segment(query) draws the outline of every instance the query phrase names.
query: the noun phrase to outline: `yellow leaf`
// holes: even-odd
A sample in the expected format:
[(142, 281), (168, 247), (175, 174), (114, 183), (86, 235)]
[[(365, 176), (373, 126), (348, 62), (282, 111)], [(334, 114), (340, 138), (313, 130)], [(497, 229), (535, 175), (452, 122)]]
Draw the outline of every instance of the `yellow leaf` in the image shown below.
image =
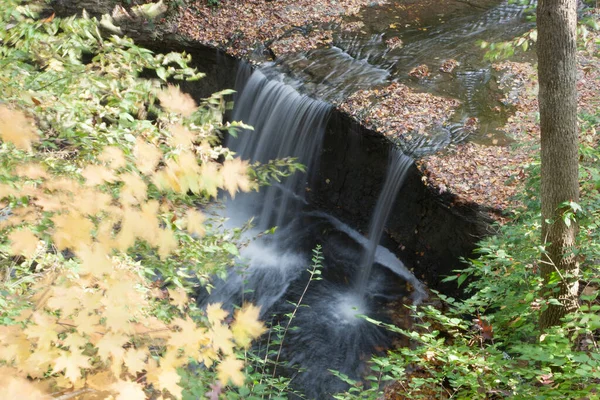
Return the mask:
[(202, 237), (205, 235), (206, 231), (204, 227), (204, 222), (206, 219), (205, 215), (201, 212), (196, 210), (188, 210), (186, 217), (186, 223), (187, 229), (189, 233), (197, 235), (198, 237)]
[(9, 363), (14, 360), (17, 365), (22, 365), (31, 353), (31, 348), (32, 344), (25, 336), (19, 325), (12, 325), (10, 326), (0, 326), (0, 359), (9, 362)]
[(23, 112), (16, 110), (12, 110), (4, 105), (0, 105), (0, 138), (4, 141), (13, 143), (17, 148), (28, 151), (31, 150), (31, 146), (33, 142), (37, 142), (39, 138), (38, 134), (31, 120)]
[(133, 328), (129, 322), (129, 320), (133, 317), (128, 309), (118, 304), (111, 303), (107, 304), (104, 315), (105, 317), (105, 326), (115, 332), (131, 333)]
[(100, 329), (100, 317), (94, 313), (90, 313), (85, 310), (80, 310), (77, 316), (73, 318), (73, 322), (76, 326), (76, 330), (83, 335), (91, 335)]
[(220, 350), (227, 355), (233, 354), (234, 345), (232, 340), (233, 336), (231, 331), (228, 326), (221, 324), (211, 326), (208, 332), (208, 335), (212, 343), (213, 348)]
[(15, 170), (15, 175), (22, 177), (26, 177), (30, 179), (48, 178), (48, 174), (43, 166), (37, 163), (25, 163), (27, 164), (17, 166)]
[(119, 381), (111, 385), (110, 388), (113, 391), (118, 393), (118, 394), (115, 400), (145, 400), (146, 396), (144, 391), (144, 387), (140, 384), (136, 382), (126, 381)]
[(82, 377), (81, 369), (90, 368), (89, 357), (77, 351), (72, 352), (62, 352), (60, 356), (55, 360), (53, 372), (56, 373), (65, 370), (65, 377), (75, 384)]
[(40, 241), (36, 235), (29, 229), (19, 230), (13, 231), (9, 234), (8, 238), (11, 243), (10, 250), (12, 255), (23, 255), (27, 257), (32, 256), (35, 252)]
[(71, 316), (77, 309), (81, 308), (81, 304), (78, 298), (83, 295), (83, 291), (80, 287), (63, 285), (61, 286), (52, 286), (51, 295), (45, 305), (52, 310), (60, 310), (63, 318)]
[(160, 229), (158, 233), (158, 253), (161, 259), (165, 260), (164, 259), (169, 256), (172, 252), (176, 250), (178, 246), (178, 242), (172, 230), (168, 229)]
[(81, 174), (86, 180), (86, 185), (90, 186), (94, 186), (103, 184), (106, 182), (111, 183), (115, 181), (116, 179), (114, 172), (101, 165), (88, 165), (82, 170)]
[(91, 230), (93, 229), (93, 225), (91, 221), (75, 211), (67, 214), (55, 215), (52, 219), (55, 225), (55, 229), (52, 237), (55, 245), (60, 250), (64, 250), (68, 248), (76, 249), (82, 246), (89, 246), (91, 243)]
[(196, 103), (190, 95), (182, 92), (178, 86), (168, 85), (168, 87), (159, 92), (157, 96), (160, 101), (162, 107), (171, 112), (179, 114), (185, 117), (189, 117), (197, 108)]
[(123, 151), (119, 148), (115, 146), (106, 146), (103, 150), (98, 159), (103, 162), (107, 163), (112, 169), (118, 169), (126, 166), (126, 160)]
[(15, 196), (20, 194), (18, 190), (7, 184), (0, 184), (0, 199), (5, 198), (11, 196)]
[(172, 350), (184, 349), (186, 355), (192, 355), (199, 351), (200, 346), (206, 342), (206, 329), (197, 327), (195, 323), (188, 315), (185, 320), (180, 318), (175, 319), (172, 323), (172, 326), (178, 326), (179, 330), (172, 329), (170, 337), (167, 342), (167, 346)]
[(98, 243), (94, 243), (90, 246), (81, 246), (74, 252), (81, 261), (80, 274), (84, 276), (90, 274), (95, 277), (102, 278), (104, 274), (110, 274), (114, 269), (108, 253), (102, 244)]
[(134, 155), (136, 159), (135, 163), (141, 173), (147, 175), (153, 173), (155, 169), (162, 157), (162, 152), (157, 147), (150, 143), (145, 142), (140, 136), (136, 140), (136, 144), (134, 148)]
[(177, 399), (180, 399), (182, 396), (182, 389), (179, 385), (181, 378), (179, 374), (173, 369), (169, 369), (167, 370), (163, 370), (158, 377), (157, 386), (162, 390), (168, 390), (171, 395)]
[(212, 197), (216, 197), (218, 188), (223, 186), (223, 180), (221, 175), (215, 163), (209, 162), (211, 163), (203, 163), (201, 170), (201, 178), (200, 180), (201, 188), (207, 194)]
[(77, 351), (85, 346), (88, 342), (84, 337), (79, 334), (75, 332), (73, 332), (68, 334), (66, 338), (62, 340), (62, 345), (68, 347), (70, 351)]
[(18, 376), (16, 370), (4, 367), (0, 369), (0, 387), (2, 391), (1, 398), (5, 400), (52, 400), (51, 396), (45, 394), (36, 387), (33, 383), (26, 379)]
[(230, 379), (232, 383), (237, 386), (242, 386), (244, 383), (245, 377), (242, 371), (244, 365), (242, 361), (237, 359), (232, 355), (230, 355), (221, 362), (217, 367), (217, 375), (220, 381), (226, 384)]
[(168, 141), (169, 145), (173, 147), (181, 146), (187, 148), (192, 145), (196, 138), (196, 134), (192, 133), (189, 129), (179, 124), (175, 124), (177, 125), (173, 125), (169, 128), (171, 135)]
[(46, 376), (54, 361), (60, 354), (56, 348), (46, 349), (47, 350), (33, 352), (27, 360), (23, 363), (18, 364), (18, 368), (32, 378), (38, 378), (40, 379)]
[(207, 317), (210, 325), (217, 325), (222, 323), (229, 313), (221, 308), (222, 304), (220, 303), (214, 303), (208, 305), (206, 311)]
[(130, 172), (119, 175), (119, 178), (124, 184), (120, 194), (120, 200), (125, 204), (130, 205), (137, 204), (144, 201), (147, 196), (147, 186), (140, 175), (134, 172)]
[(98, 355), (103, 361), (107, 361), (111, 355), (113, 358), (113, 362), (120, 362), (123, 358), (125, 351), (123, 347), (129, 340), (127, 336), (117, 333), (108, 332), (100, 339), (96, 345), (98, 349)]
[(125, 353), (123, 359), (124, 363), (128, 370), (130, 374), (134, 375), (138, 372), (140, 372), (146, 368), (146, 362), (145, 362), (148, 357), (147, 352), (143, 351), (144, 350), (129, 348)]
[(246, 192), (250, 191), (251, 187), (251, 182), (248, 177), (248, 163), (238, 158), (225, 161), (220, 171), (223, 182), (223, 188), (228, 191), (231, 196), (235, 197), (236, 192), (239, 190)]
[(30, 339), (37, 339), (37, 345), (38, 351), (41, 349), (49, 349), (57, 339), (58, 332), (57, 334), (58, 327), (56, 324), (54, 319), (45, 315), (38, 311), (35, 311), (31, 317), (34, 323), (27, 326), (24, 331), (25, 335)]
[(233, 336), (237, 344), (245, 348), (249, 347), (252, 340), (257, 338), (265, 332), (266, 330), (262, 322), (259, 320), (260, 308), (250, 304), (246, 304), (240, 309), (236, 310), (235, 315), (235, 319), (231, 326)]
[(182, 288), (178, 288), (175, 290), (169, 290), (169, 296), (171, 300), (171, 303), (181, 310), (182, 310), (186, 307), (190, 300), (188, 295), (186, 291)]
[(111, 195), (89, 188), (82, 188), (74, 197), (72, 204), (72, 208), (78, 210), (81, 214), (93, 216), (100, 212), (104, 212), (108, 210), (112, 199)]
[(91, 388), (98, 391), (103, 391), (110, 387), (112, 384), (116, 383), (117, 380), (112, 372), (107, 370), (101, 370), (94, 374), (86, 376), (86, 384)]

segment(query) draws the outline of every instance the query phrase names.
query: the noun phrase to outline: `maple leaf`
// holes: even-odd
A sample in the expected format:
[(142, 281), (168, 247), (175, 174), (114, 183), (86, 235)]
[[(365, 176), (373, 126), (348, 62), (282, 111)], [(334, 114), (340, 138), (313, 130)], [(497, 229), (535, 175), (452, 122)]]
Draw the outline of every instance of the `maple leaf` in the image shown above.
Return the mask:
[(170, 369), (164, 370), (159, 374), (157, 381), (157, 386), (162, 390), (168, 390), (171, 395), (178, 399), (182, 398), (182, 388), (179, 384), (181, 378), (175, 369)]
[(26, 359), (30, 356), (32, 343), (28, 340), (26, 338), (23, 332), (18, 325), (13, 325), (9, 326), (0, 326), (0, 359), (8, 362), (15, 361), (18, 365), (22, 365)]
[(199, 237), (203, 237), (206, 232), (204, 225), (205, 219), (206, 221), (206, 216), (201, 212), (197, 210), (188, 210), (186, 217), (186, 225), (187, 229), (191, 234), (195, 234)]
[(138, 372), (140, 372), (146, 368), (146, 362), (145, 362), (148, 357), (147, 352), (141, 349), (135, 349), (131, 348), (127, 350), (123, 358), (124, 363), (128, 370), (130, 374), (134, 375)]
[(158, 234), (158, 253), (161, 259), (165, 260), (164, 259), (169, 256), (170, 253), (177, 249), (178, 245), (178, 242), (175, 236), (173, 231), (169, 229), (159, 229)]
[(71, 204), (73, 209), (77, 210), (84, 215), (94, 215), (100, 212), (106, 211), (110, 209), (110, 204), (112, 201), (112, 197), (110, 194), (87, 188), (82, 188), (74, 197)]
[(150, 143), (145, 142), (141, 137), (137, 137), (134, 149), (134, 155), (136, 159), (135, 162), (137, 167), (141, 173), (147, 175), (153, 173), (155, 169), (162, 157), (162, 152), (157, 147)]
[(132, 328), (129, 322), (132, 316), (129, 310), (121, 305), (110, 302), (106, 307), (104, 315), (105, 317), (105, 323), (106, 327), (116, 332), (130, 333), (132, 332)]
[(94, 313), (90, 313), (85, 310), (80, 310), (77, 316), (73, 318), (73, 322), (76, 326), (76, 330), (83, 335), (91, 335), (96, 332), (99, 328), (100, 321), (100, 317)]
[(32, 256), (35, 252), (40, 241), (36, 235), (29, 229), (25, 229), (13, 231), (7, 236), (11, 243), (10, 250), (12, 255), (23, 255), (27, 257)]
[(81, 246), (74, 252), (81, 261), (80, 274), (85, 275), (90, 274), (95, 277), (100, 278), (105, 274), (110, 274), (114, 269), (108, 253), (102, 244), (98, 243), (95, 243), (90, 246)]
[(226, 383), (230, 381), (237, 386), (243, 386), (245, 379), (245, 377), (242, 371), (244, 364), (241, 360), (236, 359), (234, 355), (230, 355), (218, 364), (217, 369), (217, 375), (220, 381)]
[(0, 369), (0, 387), (2, 390), (2, 399), (11, 400), (25, 399), (30, 400), (52, 400), (51, 396), (45, 394), (36, 387), (35, 387), (33, 383), (26, 379), (18, 376), (18, 372), (13, 369), (4, 367)]
[(232, 340), (233, 336), (231, 331), (228, 326), (222, 324), (218, 324), (210, 327), (208, 334), (214, 348), (221, 350), (225, 354), (229, 355), (233, 353), (234, 345)]
[(122, 334), (118, 333), (109, 332), (102, 336), (102, 337), (95, 345), (98, 349), (98, 356), (105, 361), (109, 361), (108, 360), (111, 355), (115, 361), (122, 360), (126, 350), (122, 347), (129, 341), (128, 337)]
[(48, 178), (48, 174), (45, 168), (41, 165), (37, 163), (31, 163), (27, 163), (23, 165), (19, 165), (15, 170), (15, 175), (22, 177), (26, 177), (30, 179)]
[(206, 313), (208, 320), (211, 325), (217, 325), (222, 323), (227, 316), (228, 312), (222, 309), (222, 303), (213, 303), (208, 305), (206, 309)]
[(248, 192), (251, 187), (251, 183), (248, 177), (248, 163), (238, 158), (225, 161), (220, 171), (223, 182), (223, 188), (228, 191), (233, 198), (238, 190), (238, 189), (244, 192)]
[(249, 347), (252, 340), (263, 334), (266, 330), (263, 324), (259, 319), (260, 308), (250, 304), (246, 304), (240, 309), (236, 310), (235, 315), (235, 319), (231, 326), (231, 330), (236, 343), (245, 348)]
[(28, 151), (30, 151), (33, 142), (37, 142), (39, 140), (39, 136), (32, 122), (22, 111), (12, 110), (4, 105), (0, 105), (0, 138), (4, 141), (13, 143), (16, 148)]
[(53, 348), (41, 351), (34, 351), (27, 359), (24, 363), (19, 363), (18, 368), (29, 376), (35, 378), (44, 378), (54, 362), (54, 361), (60, 354), (59, 350), (53, 347)]
[(174, 320), (172, 324), (179, 327), (179, 331), (172, 331), (167, 343), (172, 349), (179, 349), (183, 348), (186, 354), (193, 354), (197, 352), (201, 344), (206, 341), (206, 330), (202, 328), (198, 328), (193, 320), (187, 315), (185, 320), (180, 318)]
[(167, 88), (158, 93), (157, 97), (160, 101), (162, 107), (171, 112), (179, 114), (185, 117), (189, 117), (197, 108), (196, 103), (190, 95), (181, 91), (179, 87), (172, 85), (168, 85)]
[(81, 174), (86, 180), (86, 185), (90, 186), (94, 186), (103, 184), (107, 182), (110, 183), (114, 182), (116, 179), (114, 172), (101, 165), (88, 165), (82, 170)]
[(53, 342), (57, 340), (57, 334), (58, 327), (56, 324), (54, 319), (37, 311), (32, 314), (31, 318), (34, 323), (27, 326), (24, 331), (25, 335), (30, 339), (37, 339), (37, 345), (38, 349), (49, 349), (52, 345)]
[(76, 212), (72, 212), (65, 214), (55, 215), (52, 219), (56, 228), (52, 236), (55, 246), (60, 250), (64, 250), (70, 247), (76, 249), (81, 246), (90, 245), (91, 243), (91, 230), (93, 229), (93, 225), (91, 221), (80, 214)]
[(179, 124), (174, 124), (169, 129), (171, 136), (168, 141), (169, 145), (174, 147), (181, 146), (187, 148), (192, 145), (196, 138), (196, 134), (192, 133), (189, 129)]
[(72, 351), (70, 352), (61, 352), (61, 355), (55, 360), (53, 372), (57, 373), (65, 370), (65, 377), (75, 384), (82, 376), (81, 369), (90, 368), (89, 357), (77, 351)]
[(111, 168), (116, 170), (125, 166), (126, 164), (126, 160), (123, 151), (119, 148), (115, 146), (108, 146), (103, 149), (101, 154), (99, 155), (98, 159), (103, 162), (107, 163)]
[(127, 204), (137, 204), (144, 201), (147, 196), (147, 186), (140, 175), (133, 172), (123, 174), (119, 175), (119, 179), (124, 183), (123, 187), (121, 190), (120, 197), (121, 201)]
[(82, 307), (78, 297), (83, 294), (83, 290), (79, 287), (75, 286), (52, 286), (51, 293), (51, 297), (47, 300), (46, 305), (53, 310), (60, 310), (63, 317), (68, 317), (74, 313), (78, 309)]
[(83, 348), (88, 342), (89, 341), (79, 334), (75, 332), (71, 333), (69, 333), (66, 338), (62, 340), (62, 345), (68, 347), (70, 351), (76, 351), (79, 349)]
[(100, 391), (104, 391), (111, 386), (118, 381), (112, 372), (108, 370), (101, 370), (97, 372), (86, 376), (86, 385), (93, 389)]
[(200, 174), (200, 186), (203, 191), (208, 195), (212, 197), (217, 197), (217, 192), (219, 187), (222, 187), (223, 183), (222, 177), (215, 163), (203, 163)]
[(178, 288), (175, 290), (169, 290), (169, 296), (171, 300), (171, 303), (181, 310), (182, 310), (186, 307), (190, 300), (188, 295), (184, 288)]
[(18, 190), (7, 184), (0, 184), (0, 199), (12, 196), (15, 196), (20, 194)]
[(110, 386), (110, 390), (118, 393), (115, 400), (146, 400), (146, 395), (144, 391), (144, 387), (140, 383), (120, 380)]

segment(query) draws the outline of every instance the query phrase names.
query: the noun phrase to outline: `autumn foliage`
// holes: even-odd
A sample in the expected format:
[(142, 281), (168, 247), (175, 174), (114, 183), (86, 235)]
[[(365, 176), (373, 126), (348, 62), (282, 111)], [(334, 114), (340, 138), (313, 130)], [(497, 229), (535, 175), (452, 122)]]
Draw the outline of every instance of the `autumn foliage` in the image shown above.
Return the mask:
[[(264, 332), (257, 307), (247, 303), (231, 315), (217, 303), (199, 311), (190, 297), (190, 287), (231, 262), (237, 251), (230, 234), (222, 231), (202, 209), (223, 190), (232, 196), (258, 186), (248, 164), (218, 144), (222, 111), (224, 103), (221, 93), (199, 104), (177, 86), (136, 77), (143, 68), (162, 69), (158, 76), (196, 79), (202, 76), (186, 65), (190, 58), (180, 54), (154, 55), (121, 38), (102, 39), (95, 19), (38, 19), (35, 4), (22, 5), (10, 0), (0, 15), (2, 54), (10, 67), (0, 69), (0, 86), (6, 95), (0, 105), (0, 208), (2, 291), (4, 298), (0, 303), (0, 384), (4, 398), (49, 399), (59, 394), (84, 399), (182, 398), (179, 370), (193, 361), (214, 372), (220, 386), (244, 384), (244, 361), (236, 355)], [(90, 63), (82, 63), (82, 49), (96, 54)], [(149, 112), (156, 116), (153, 121), (146, 118)], [(33, 59), (21, 58), (28, 52)]]

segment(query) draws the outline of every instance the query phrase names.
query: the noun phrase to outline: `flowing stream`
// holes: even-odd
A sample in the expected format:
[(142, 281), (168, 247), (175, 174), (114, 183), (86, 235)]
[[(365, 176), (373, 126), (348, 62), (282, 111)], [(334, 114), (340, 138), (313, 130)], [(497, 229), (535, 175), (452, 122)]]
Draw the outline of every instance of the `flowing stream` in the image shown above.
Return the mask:
[[(321, 148), (331, 106), (327, 101), (335, 101), (357, 89), (373, 87), (390, 79), (401, 79), (412, 66), (428, 61), (434, 64), (442, 57), (463, 57), (477, 40), (511, 28), (518, 32), (524, 9), (502, 2), (472, 15), (463, 15), (453, 23), (433, 25), (424, 30), (402, 31), (406, 41), (404, 48), (391, 50), (382, 46), (389, 32), (364, 34), (362, 38), (340, 35), (335, 46), (298, 55), (285, 61), (295, 77), (282, 73), (281, 65), (267, 65), (255, 71), (245, 64), (239, 69), (232, 120), (242, 121), (254, 127), (229, 138), (227, 145), (242, 158), (263, 163), (286, 157), (293, 157), (306, 166), (306, 173), (297, 173), (277, 184), (227, 200), (223, 213), (234, 227), (253, 219), (254, 228), (246, 234), (239, 258), (224, 280), (215, 279), (213, 291), (199, 294), (200, 305), (219, 302), (230, 311), (247, 300), (261, 306), (261, 318), (275, 326), (292, 327), (284, 333), (282, 345), (275, 345), (267, 338), (256, 346), (256, 351), (279, 362), (275, 372), (291, 377), (292, 388), (301, 390), (307, 398), (324, 399), (348, 386), (329, 371), (336, 370), (352, 379), (360, 380), (368, 370), (366, 360), (391, 344), (391, 334), (360, 317), (365, 315), (377, 320), (389, 322), (390, 317), (385, 311), (391, 301), (419, 303), (427, 296), (424, 286), (392, 252), (380, 245), (385, 226), (413, 161), (411, 157), (390, 146), (388, 157), (388, 170), (366, 236), (334, 217), (311, 207), (305, 197), (321, 155)], [(489, 80), (487, 69), (465, 58), (460, 59), (464, 66), (456, 75), (456, 85), (465, 87), (466, 113), (479, 113), (475, 103), (480, 86)], [(310, 279), (311, 259), (316, 245), (322, 246), (323, 261), (319, 280)], [(273, 234), (262, 234), (273, 227), (277, 227)], [(414, 148), (412, 154), (419, 154), (419, 148)], [(437, 87), (443, 87), (443, 82), (436, 82)]]

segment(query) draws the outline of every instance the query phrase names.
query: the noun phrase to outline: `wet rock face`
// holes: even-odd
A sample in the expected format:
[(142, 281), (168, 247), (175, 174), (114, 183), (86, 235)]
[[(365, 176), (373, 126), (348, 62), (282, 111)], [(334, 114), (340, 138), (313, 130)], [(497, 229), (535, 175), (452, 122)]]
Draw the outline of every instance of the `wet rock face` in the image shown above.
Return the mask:
[[(452, 274), (453, 270), (461, 268), (460, 257), (467, 257), (472, 253), (477, 239), (486, 235), (489, 221), (477, 206), (453, 205), (451, 195), (443, 196), (434, 192), (424, 184), (420, 171), (413, 164), (404, 185), (400, 190), (386, 227), (383, 244), (396, 254), (405, 264), (413, 269), (416, 276), (431, 287), (453, 295), (457, 294), (454, 286), (441, 284), (442, 277)], [(335, 110), (329, 122), (324, 142), (320, 165), (310, 188), (310, 199), (315, 205), (339, 218), (343, 221), (358, 228), (365, 234), (385, 178), (390, 143), (374, 132), (359, 125), (346, 115)]]

